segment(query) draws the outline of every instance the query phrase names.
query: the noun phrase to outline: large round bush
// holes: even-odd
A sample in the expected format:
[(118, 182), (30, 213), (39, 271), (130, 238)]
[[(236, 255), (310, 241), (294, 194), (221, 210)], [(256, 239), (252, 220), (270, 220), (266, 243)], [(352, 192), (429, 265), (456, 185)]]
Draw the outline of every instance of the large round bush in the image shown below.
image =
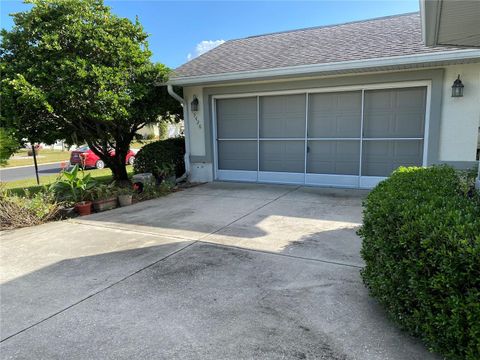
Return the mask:
[(464, 184), (454, 169), (444, 166), (425, 168), (401, 168), (371, 191), (364, 203), (364, 219), (359, 234), (363, 240), (361, 253), (366, 265), (362, 272), (362, 277), (370, 292), (386, 309), (390, 316), (409, 332), (422, 338), (431, 349), (440, 353), (450, 359), (480, 360), (480, 196), (474, 191), (466, 192)]
[(180, 176), (184, 174), (185, 170), (184, 158), (185, 150), (185, 142), (183, 137), (179, 137), (175, 138), (171, 138), (154, 142), (143, 146), (137, 154), (135, 159), (134, 168), (135, 173), (142, 173), (147, 172), (156, 173), (158, 168), (160, 168), (165, 164), (173, 164), (175, 167), (176, 177)]

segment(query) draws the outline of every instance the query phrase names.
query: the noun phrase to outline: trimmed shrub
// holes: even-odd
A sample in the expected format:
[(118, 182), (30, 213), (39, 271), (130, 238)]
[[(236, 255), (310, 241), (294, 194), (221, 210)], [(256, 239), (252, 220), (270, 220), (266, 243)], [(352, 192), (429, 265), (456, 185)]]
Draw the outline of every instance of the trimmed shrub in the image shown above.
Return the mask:
[(183, 175), (185, 171), (184, 157), (185, 151), (185, 142), (183, 137), (179, 137), (177, 138), (171, 138), (154, 142), (146, 145), (142, 147), (135, 157), (134, 168), (135, 173), (140, 173), (149, 172), (155, 174), (159, 171), (157, 170), (161, 168), (166, 164), (173, 164), (175, 167), (175, 172), (177, 177)]
[(465, 188), (465, 183), (451, 167), (439, 166), (427, 168), (400, 168), (371, 191), (364, 202), (363, 225), (358, 233), (363, 240), (361, 254), (366, 263), (361, 275), (370, 292), (385, 308), (390, 316), (404, 329), (423, 340), (431, 350), (436, 351), (451, 359), (480, 360), (480, 194)]

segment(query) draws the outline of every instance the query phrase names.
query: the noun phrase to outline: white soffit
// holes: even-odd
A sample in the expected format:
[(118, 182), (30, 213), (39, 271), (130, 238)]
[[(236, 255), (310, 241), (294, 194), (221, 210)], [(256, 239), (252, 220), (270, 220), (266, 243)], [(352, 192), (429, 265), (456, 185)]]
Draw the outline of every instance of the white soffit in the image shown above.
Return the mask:
[(424, 41), (427, 46), (450, 46), (461, 47), (480, 48), (480, 0), (461, 0), (457, 1), (449, 0), (421, 0), (422, 26)]

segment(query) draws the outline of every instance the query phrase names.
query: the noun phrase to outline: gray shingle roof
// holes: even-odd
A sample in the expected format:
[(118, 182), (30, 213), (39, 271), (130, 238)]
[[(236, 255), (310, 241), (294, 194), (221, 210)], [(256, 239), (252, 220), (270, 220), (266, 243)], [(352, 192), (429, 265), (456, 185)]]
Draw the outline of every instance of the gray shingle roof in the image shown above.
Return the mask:
[(200, 56), (188, 62), (176, 69), (173, 78), (239, 72), (253, 70), (289, 67), (301, 65), (322, 64), (346, 61), (431, 53), (440, 51), (459, 50), (455, 48), (430, 48), (423, 45), (421, 30), (421, 22), (419, 13), (411, 13), (356, 22), (267, 34), (228, 41)]

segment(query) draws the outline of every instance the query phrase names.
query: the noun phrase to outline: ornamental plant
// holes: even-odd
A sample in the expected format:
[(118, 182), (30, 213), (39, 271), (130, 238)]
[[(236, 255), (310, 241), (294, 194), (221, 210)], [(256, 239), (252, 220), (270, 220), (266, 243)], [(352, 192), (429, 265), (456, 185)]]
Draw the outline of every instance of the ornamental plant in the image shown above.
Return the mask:
[(468, 176), (460, 175), (453, 169), (444, 165), (426, 168), (400, 168), (371, 191), (364, 202), (363, 225), (358, 233), (363, 240), (361, 254), (366, 264), (361, 275), (372, 296), (380, 302), (393, 320), (410, 333), (421, 338), (431, 349), (450, 359), (475, 360), (480, 359), (480, 195), (470, 190)]

